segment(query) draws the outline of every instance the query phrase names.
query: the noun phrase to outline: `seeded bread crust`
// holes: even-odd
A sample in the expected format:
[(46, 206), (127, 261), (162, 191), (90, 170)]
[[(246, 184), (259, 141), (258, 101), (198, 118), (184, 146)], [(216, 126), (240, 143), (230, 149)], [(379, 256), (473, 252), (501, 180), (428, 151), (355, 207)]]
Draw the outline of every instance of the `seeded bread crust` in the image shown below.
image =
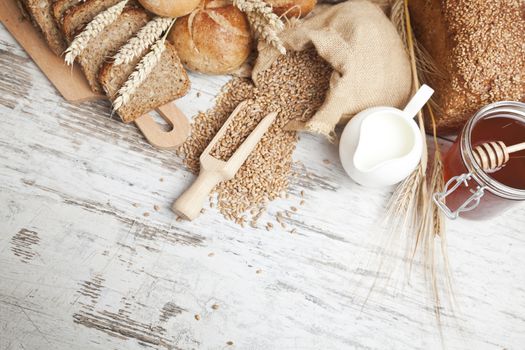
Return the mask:
[(105, 61), (115, 55), (119, 48), (138, 32), (150, 19), (149, 14), (144, 10), (133, 7), (125, 9), (115, 22), (110, 25), (95, 38), (90, 41), (82, 54), (77, 57), (77, 61), (82, 69), (93, 91), (98, 93), (102, 93), (102, 89), (98, 81), (98, 74)]
[(74, 39), (75, 35), (86, 25), (90, 22), (100, 13), (106, 10), (112, 6), (120, 2), (122, 0), (86, 0), (86, 1), (78, 4), (70, 8), (62, 18), (62, 29), (66, 39), (70, 42)]
[[(175, 47), (166, 41), (166, 49), (162, 54), (160, 62), (150, 74), (132, 97), (130, 102), (119, 109), (118, 113), (124, 123), (129, 123), (148, 112), (183, 96), (187, 93), (190, 87), (190, 81), (186, 72), (181, 63)], [(99, 80), (109, 98), (113, 101), (116, 97), (118, 91), (127, 80), (129, 76), (133, 71), (140, 58), (136, 58), (135, 62), (125, 65), (116, 66), (111, 62), (106, 63), (101, 69), (99, 75)]]
[[(419, 0), (410, 2), (411, 17), (416, 37), (421, 46), (428, 52), (439, 73), (429, 77), (428, 83), (436, 90), (433, 98), (437, 104), (436, 121), (438, 132), (445, 134), (459, 131), (466, 121), (480, 108), (493, 102), (505, 100), (518, 101), (525, 101), (525, 8), (523, 0), (486, 1), (482, 0)], [(431, 127), (428, 119), (427, 126)]]
[(63, 36), (58, 27), (53, 17), (51, 8), (52, 6), (53, 0), (22, 0), (19, 2), (30, 17), (34, 25), (42, 34), (48, 45), (55, 54), (60, 55), (63, 53), (66, 48), (66, 43)]

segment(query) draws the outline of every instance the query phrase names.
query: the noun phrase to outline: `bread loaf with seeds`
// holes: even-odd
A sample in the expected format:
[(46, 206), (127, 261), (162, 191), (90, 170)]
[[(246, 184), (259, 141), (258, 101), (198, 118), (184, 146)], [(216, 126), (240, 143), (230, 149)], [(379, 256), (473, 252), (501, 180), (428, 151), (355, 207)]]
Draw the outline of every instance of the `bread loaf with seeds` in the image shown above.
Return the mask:
[(433, 99), (436, 103), (437, 128), (441, 135), (458, 131), (471, 116), (480, 108), (493, 102), (505, 100), (525, 101), (525, 8), (523, 0), (420, 0), (409, 2), (411, 18), (417, 40), (430, 57), (435, 67), (433, 74), (428, 75), (426, 83), (436, 89)]

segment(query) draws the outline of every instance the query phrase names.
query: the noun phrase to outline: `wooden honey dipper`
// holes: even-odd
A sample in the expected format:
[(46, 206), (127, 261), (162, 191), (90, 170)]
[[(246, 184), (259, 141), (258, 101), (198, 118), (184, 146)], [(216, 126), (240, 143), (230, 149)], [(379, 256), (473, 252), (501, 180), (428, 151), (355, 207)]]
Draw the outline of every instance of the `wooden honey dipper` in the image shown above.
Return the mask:
[(510, 158), (509, 154), (525, 149), (525, 142), (524, 142), (510, 146), (506, 146), (502, 141), (485, 142), (477, 146), (473, 149), (474, 158), (477, 163), (484, 171), (491, 172), (497, 171), (507, 163)]

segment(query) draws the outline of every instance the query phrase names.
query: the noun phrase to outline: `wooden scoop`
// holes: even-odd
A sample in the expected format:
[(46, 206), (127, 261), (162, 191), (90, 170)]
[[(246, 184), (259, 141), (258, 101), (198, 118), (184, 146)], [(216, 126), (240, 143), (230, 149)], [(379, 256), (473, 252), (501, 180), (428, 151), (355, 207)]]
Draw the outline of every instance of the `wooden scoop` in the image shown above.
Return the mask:
[(500, 169), (508, 162), (510, 158), (509, 154), (525, 149), (525, 142), (520, 143), (512, 146), (507, 146), (501, 141), (497, 141), (493, 142), (486, 142), (475, 147), (473, 151), (474, 158), (480, 167), (487, 172), (493, 172)]
[(196, 181), (176, 200), (172, 207), (173, 211), (184, 218), (190, 220), (195, 219), (200, 213), (204, 202), (209, 194), (213, 189), (219, 183), (233, 178), (239, 169), (273, 122), (277, 116), (276, 112), (271, 113), (263, 118), (252, 132), (229, 159), (227, 162), (213, 157), (210, 153), (214, 147), (224, 135), (228, 126), (238, 113), (247, 105), (246, 101), (240, 103), (201, 155), (200, 160), (201, 169)]

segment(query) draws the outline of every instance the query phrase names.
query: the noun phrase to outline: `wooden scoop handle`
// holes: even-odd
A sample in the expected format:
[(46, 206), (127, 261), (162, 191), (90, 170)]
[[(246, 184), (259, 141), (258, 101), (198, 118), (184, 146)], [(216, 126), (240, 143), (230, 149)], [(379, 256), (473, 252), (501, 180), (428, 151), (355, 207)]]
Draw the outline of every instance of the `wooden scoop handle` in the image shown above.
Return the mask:
[(201, 169), (201, 171), (194, 183), (176, 200), (172, 207), (173, 211), (185, 219), (192, 220), (199, 216), (200, 213), (206, 199), (215, 186), (225, 179), (223, 177), (218, 171), (212, 171)]
[(195, 219), (199, 214), (207, 197), (216, 185), (223, 181), (233, 178), (239, 169), (273, 122), (277, 116), (276, 112), (266, 115), (227, 161), (220, 160), (211, 155), (212, 149), (224, 135), (228, 126), (231, 121), (240, 110), (246, 106), (245, 101), (238, 106), (201, 155), (200, 159), (201, 171), (197, 179), (189, 189), (178, 198), (172, 206), (172, 210), (184, 218), (190, 220)]

